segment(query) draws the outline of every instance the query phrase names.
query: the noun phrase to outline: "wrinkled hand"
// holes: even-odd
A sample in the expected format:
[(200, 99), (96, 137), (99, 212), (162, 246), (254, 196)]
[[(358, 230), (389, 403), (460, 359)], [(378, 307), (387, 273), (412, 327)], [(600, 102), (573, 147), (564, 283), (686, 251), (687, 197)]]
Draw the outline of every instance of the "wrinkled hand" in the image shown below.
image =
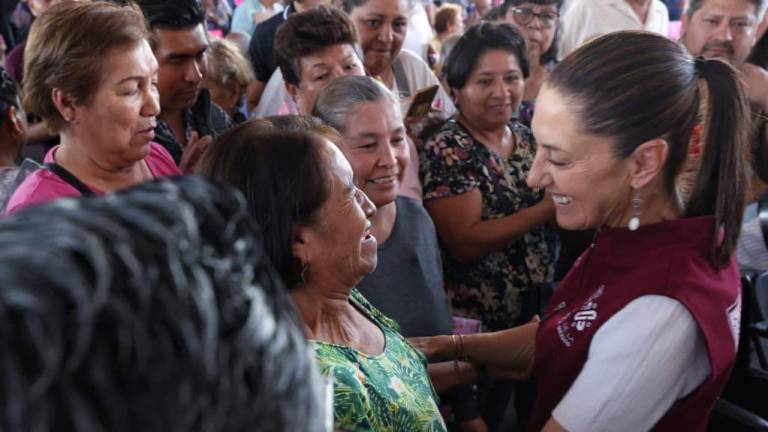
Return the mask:
[(438, 362), (448, 360), (453, 360), (453, 343), (450, 335), (440, 335), (442, 336), (424, 337), (416, 337), (408, 339), (411, 344), (425, 355), (430, 363)]
[(760, 108), (765, 111), (768, 111), (768, 71), (758, 66), (748, 63), (744, 63), (738, 68), (741, 73), (742, 80), (745, 87), (745, 92), (749, 100), (752, 105)]
[(201, 157), (209, 145), (213, 142), (213, 138), (209, 135), (201, 137), (198, 136), (197, 132), (192, 132), (191, 136), (183, 152), (179, 167), (183, 173), (192, 173)]

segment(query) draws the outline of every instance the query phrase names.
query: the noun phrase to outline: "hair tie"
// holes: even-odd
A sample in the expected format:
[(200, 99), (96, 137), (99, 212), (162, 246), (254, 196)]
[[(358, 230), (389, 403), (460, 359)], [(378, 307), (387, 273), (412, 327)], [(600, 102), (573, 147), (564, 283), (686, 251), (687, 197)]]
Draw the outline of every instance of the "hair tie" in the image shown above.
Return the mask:
[(700, 77), (703, 77), (704, 73), (704, 69), (708, 60), (703, 56), (700, 55), (695, 58), (694, 63), (695, 70), (696, 74)]

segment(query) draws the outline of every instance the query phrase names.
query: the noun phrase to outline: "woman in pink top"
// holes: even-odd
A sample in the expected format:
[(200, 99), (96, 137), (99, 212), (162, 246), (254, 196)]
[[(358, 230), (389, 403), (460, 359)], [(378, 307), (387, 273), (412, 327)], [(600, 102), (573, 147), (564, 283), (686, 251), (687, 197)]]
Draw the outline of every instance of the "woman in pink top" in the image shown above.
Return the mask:
[(181, 174), (170, 156), (161, 146), (153, 143), (156, 117), (160, 110), (157, 83), (158, 65), (147, 40), (148, 35), (143, 16), (134, 8), (117, 6), (107, 3), (64, 2), (53, 7), (39, 17), (29, 36), (25, 56), (24, 106), (27, 110), (44, 118), (53, 130), (60, 134), (61, 144), (51, 149), (44, 159), (47, 164), (54, 164), (65, 171), (49, 168), (38, 170), (24, 180), (11, 197), (6, 212), (12, 213), (35, 203), (53, 200), (59, 197), (107, 193), (159, 177)]

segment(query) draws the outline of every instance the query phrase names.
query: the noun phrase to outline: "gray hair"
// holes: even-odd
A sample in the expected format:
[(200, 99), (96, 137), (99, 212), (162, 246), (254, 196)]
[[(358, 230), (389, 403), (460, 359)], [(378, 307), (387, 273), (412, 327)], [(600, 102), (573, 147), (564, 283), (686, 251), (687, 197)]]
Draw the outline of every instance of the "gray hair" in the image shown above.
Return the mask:
[(345, 76), (336, 79), (320, 92), (314, 107), (313, 115), (317, 117), (330, 126), (343, 133), (346, 128), (348, 116), (356, 110), (358, 106), (364, 103), (376, 102), (388, 100), (400, 110), (399, 101), (395, 95), (380, 82), (367, 76)]

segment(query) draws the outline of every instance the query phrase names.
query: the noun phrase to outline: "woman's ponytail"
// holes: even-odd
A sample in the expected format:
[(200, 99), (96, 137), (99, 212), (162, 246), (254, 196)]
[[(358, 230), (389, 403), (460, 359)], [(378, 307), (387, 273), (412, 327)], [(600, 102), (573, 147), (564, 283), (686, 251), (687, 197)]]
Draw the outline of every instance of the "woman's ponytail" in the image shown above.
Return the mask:
[[(697, 58), (694, 65), (697, 73), (706, 83), (698, 88), (701, 118), (701, 164), (684, 212), (686, 217), (714, 215), (716, 221), (712, 257), (713, 264), (719, 267), (727, 265), (736, 246), (740, 232), (746, 196), (746, 177), (749, 131), (749, 109), (740, 80), (735, 69), (723, 61)], [(698, 130), (694, 127), (694, 140)]]

